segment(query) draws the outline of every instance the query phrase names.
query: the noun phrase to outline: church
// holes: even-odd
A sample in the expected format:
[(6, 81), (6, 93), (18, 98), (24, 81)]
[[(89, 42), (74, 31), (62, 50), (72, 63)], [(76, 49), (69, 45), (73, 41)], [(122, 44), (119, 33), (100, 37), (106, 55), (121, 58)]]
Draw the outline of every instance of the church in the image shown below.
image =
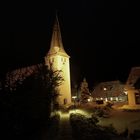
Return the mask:
[[(70, 105), (71, 103), (71, 89), (70, 72), (70, 60), (69, 62), (70, 57), (65, 51), (62, 40), (61, 35), (60, 27), (57, 15), (56, 16), (52, 33), (52, 37), (50, 43), (50, 48), (48, 52), (44, 58), (45, 64), (46, 65), (54, 71), (61, 71), (61, 76), (64, 81), (62, 83), (58, 88), (59, 95), (58, 99), (58, 103), (61, 105)], [(10, 85), (14, 85), (15, 82), (16, 84), (16, 81), (22, 81), (27, 77), (28, 77), (34, 73), (37, 69), (38, 66), (42, 64), (37, 64), (35, 65), (29, 66), (17, 69), (8, 73), (7, 72), (7, 77), (12, 77), (12, 82), (10, 79)]]
[(49, 66), (49, 67), (51, 66), (54, 71), (56, 70), (60, 70), (62, 71), (62, 75), (61, 75), (64, 80), (64, 81), (59, 87), (59, 91), (60, 95), (58, 100), (60, 105), (69, 104), (71, 103), (71, 96), (70, 73), (70, 64), (69, 60), (70, 56), (65, 52), (62, 41), (60, 27), (57, 15), (56, 17), (53, 29), (52, 37), (50, 46), (50, 50), (49, 51), (45, 57), (45, 64)]

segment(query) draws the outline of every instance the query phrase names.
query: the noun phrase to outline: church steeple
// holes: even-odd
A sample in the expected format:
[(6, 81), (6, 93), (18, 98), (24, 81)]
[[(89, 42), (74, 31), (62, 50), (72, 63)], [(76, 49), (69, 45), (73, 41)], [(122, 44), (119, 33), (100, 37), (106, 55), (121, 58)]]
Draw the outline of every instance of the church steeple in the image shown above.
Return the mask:
[(62, 41), (60, 27), (57, 14), (56, 13), (55, 23), (54, 24), (52, 36), (50, 47), (50, 49), (48, 53), (48, 55), (58, 54), (64, 56), (69, 57), (67, 53), (65, 52)]
[(59, 23), (57, 15), (56, 16), (56, 17), (53, 29), (51, 42), (50, 45), (50, 49), (46, 57), (45, 58), (45, 64), (50, 68), (55, 71), (60, 70), (62, 71), (61, 75), (64, 80), (62, 84), (58, 87), (58, 91), (60, 95), (58, 98), (58, 100), (59, 104), (63, 105), (67, 104), (71, 104), (71, 96), (70, 73), (70, 68), (69, 55), (65, 52), (62, 41), (60, 29)]

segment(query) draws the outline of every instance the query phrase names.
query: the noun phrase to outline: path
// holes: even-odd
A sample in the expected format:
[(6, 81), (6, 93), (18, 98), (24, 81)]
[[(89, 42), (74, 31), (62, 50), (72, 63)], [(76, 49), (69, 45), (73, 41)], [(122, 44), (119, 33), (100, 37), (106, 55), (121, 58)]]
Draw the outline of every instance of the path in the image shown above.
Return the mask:
[(62, 113), (61, 115), (59, 128), (58, 137), (57, 135), (56, 140), (73, 140), (72, 134), (72, 130), (69, 119), (69, 113)]
[(72, 130), (69, 119), (69, 113), (62, 113), (61, 112), (59, 125), (58, 132), (52, 132), (56, 130), (55, 129), (56, 126), (52, 126), (50, 131), (52, 131), (47, 133), (45, 131), (42, 138), (42, 140), (73, 140), (72, 134)]

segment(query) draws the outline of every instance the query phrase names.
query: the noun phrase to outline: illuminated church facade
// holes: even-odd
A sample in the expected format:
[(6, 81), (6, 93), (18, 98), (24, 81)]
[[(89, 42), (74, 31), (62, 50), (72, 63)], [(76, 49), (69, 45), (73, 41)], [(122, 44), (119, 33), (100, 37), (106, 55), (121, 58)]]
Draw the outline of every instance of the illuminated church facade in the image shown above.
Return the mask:
[(61, 75), (64, 80), (60, 86), (58, 88), (59, 94), (58, 101), (60, 105), (71, 104), (71, 90), (70, 73), (70, 60), (69, 62), (70, 56), (65, 52), (62, 41), (60, 28), (59, 23), (57, 15), (56, 17), (53, 29), (51, 42), (50, 44), (50, 48), (48, 52), (45, 57), (45, 64), (52, 68), (54, 71), (57, 70), (62, 71), (62, 73)]

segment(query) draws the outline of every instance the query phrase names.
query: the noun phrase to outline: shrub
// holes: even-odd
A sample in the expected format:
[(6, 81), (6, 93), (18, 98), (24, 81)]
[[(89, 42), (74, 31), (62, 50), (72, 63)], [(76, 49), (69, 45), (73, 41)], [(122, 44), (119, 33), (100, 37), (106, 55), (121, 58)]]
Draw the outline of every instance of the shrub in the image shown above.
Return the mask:
[(92, 115), (90, 118), (85, 117), (84, 115), (78, 114), (71, 114), (70, 117), (70, 123), (71, 121), (73, 135), (75, 139), (87, 140), (88, 139), (100, 140), (102, 139), (106, 140), (110, 140), (113, 135), (115, 137), (117, 134), (117, 132), (113, 126), (114, 125), (111, 125), (107, 127), (102, 127), (98, 125), (97, 126), (98, 121), (97, 117), (93, 114)]

